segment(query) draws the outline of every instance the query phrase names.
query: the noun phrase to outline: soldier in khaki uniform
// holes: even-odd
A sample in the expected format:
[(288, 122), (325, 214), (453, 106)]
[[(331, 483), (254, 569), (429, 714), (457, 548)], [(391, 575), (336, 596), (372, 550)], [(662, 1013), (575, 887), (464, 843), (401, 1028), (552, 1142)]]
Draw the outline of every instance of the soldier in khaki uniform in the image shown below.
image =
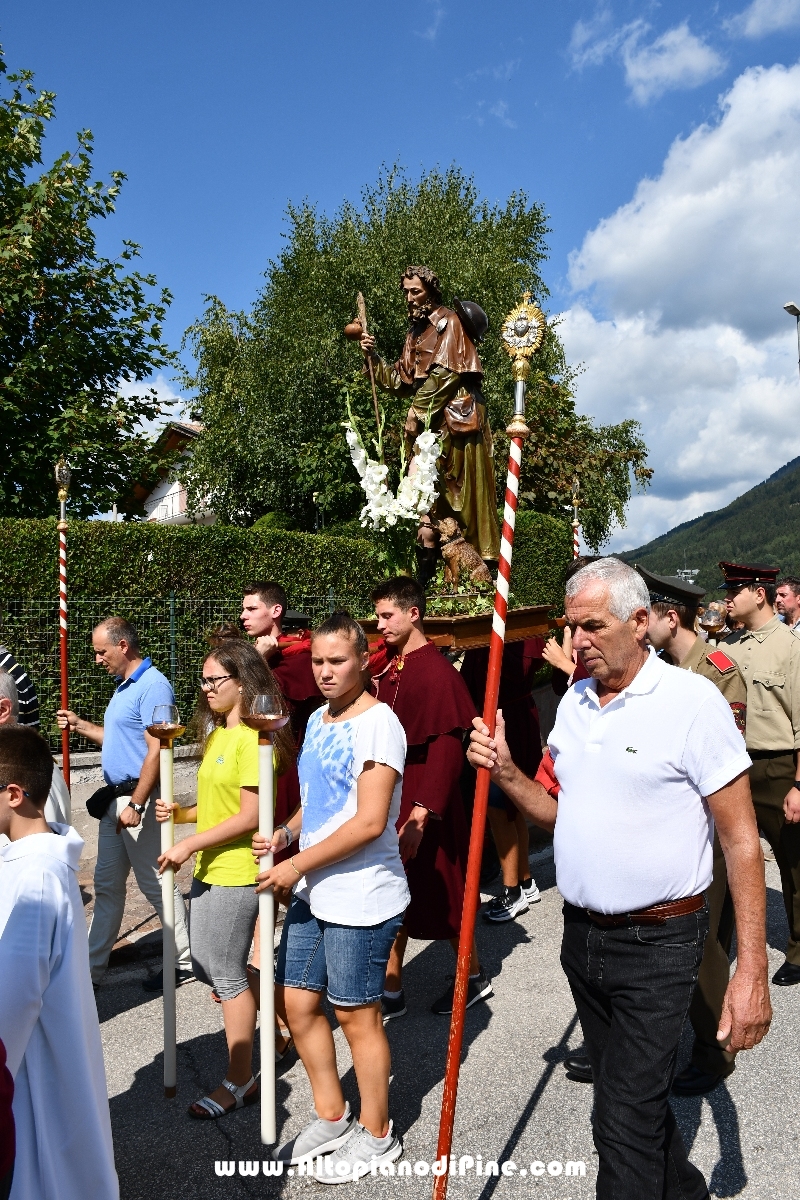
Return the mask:
[(722, 563), (728, 615), (745, 626), (725, 639), (725, 649), (739, 666), (747, 684), (748, 698), (746, 740), (751, 759), (750, 780), (758, 824), (771, 847), (781, 874), (783, 896), (789, 928), (786, 960), (773, 977), (772, 982), (783, 987), (800, 983), (800, 786), (798, 762), (800, 743), (800, 641), (774, 613), (777, 568)]
[[(695, 1037), (690, 1063), (673, 1081), (673, 1092), (686, 1095), (705, 1094), (734, 1071), (735, 1056), (722, 1048), (716, 1040), (723, 1000), (730, 976), (729, 956), (734, 926), (733, 903), (728, 887), (725, 859), (715, 830), (713, 850), (713, 880), (706, 894), (709, 910), (709, 931), (689, 1014)], [(737, 726), (744, 737), (747, 698), (745, 681), (734, 661), (724, 651), (712, 649), (695, 631), (698, 605), (705, 593), (702, 589), (677, 577), (661, 577), (637, 566), (637, 570), (648, 586), (651, 603), (648, 639), (665, 660), (710, 680), (730, 704)]]

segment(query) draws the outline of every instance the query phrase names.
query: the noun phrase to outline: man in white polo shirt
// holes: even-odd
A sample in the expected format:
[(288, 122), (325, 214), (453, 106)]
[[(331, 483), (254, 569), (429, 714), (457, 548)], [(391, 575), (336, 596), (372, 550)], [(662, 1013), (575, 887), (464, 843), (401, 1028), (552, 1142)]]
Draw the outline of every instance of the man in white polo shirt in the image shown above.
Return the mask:
[(594, 1077), (593, 1134), (599, 1158), (597, 1197), (607, 1200), (704, 1200), (709, 1193), (701, 1173), (690, 1163), (668, 1103), (681, 1032), (694, 989), (708, 927), (705, 891), (712, 878), (712, 841), (715, 822), (725, 856), (737, 923), (738, 960), (724, 1000), (718, 1038), (734, 1052), (755, 1045), (765, 1035), (772, 1017), (767, 980), (764, 869), (747, 777), (750, 762), (727, 702), (707, 679), (663, 665), (646, 645), (650, 603), (647, 588), (637, 573), (617, 559), (601, 559), (577, 572), (568, 582), (565, 608), (574, 646), (591, 678), (576, 683), (563, 698), (545, 757), (534, 782), (520, 773), (508, 754), (500, 712), (494, 740), (478, 718), (468, 753), (473, 766), (489, 766), (498, 785), (541, 827), (553, 830), (557, 882), (566, 904), (561, 960), (575, 1000)]

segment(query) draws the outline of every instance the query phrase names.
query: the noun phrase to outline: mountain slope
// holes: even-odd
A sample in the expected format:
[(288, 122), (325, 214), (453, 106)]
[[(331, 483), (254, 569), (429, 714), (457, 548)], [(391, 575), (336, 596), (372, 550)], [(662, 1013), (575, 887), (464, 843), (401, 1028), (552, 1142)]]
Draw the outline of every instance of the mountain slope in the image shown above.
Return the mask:
[(685, 566), (700, 569), (696, 583), (709, 589), (714, 588), (722, 579), (717, 563), (721, 560), (779, 566), (784, 574), (800, 575), (800, 457), (786, 464), (765, 481), (741, 495), (725, 508), (705, 514), (681, 525), (641, 547), (620, 556), (627, 561), (639, 563), (656, 573), (672, 575)]

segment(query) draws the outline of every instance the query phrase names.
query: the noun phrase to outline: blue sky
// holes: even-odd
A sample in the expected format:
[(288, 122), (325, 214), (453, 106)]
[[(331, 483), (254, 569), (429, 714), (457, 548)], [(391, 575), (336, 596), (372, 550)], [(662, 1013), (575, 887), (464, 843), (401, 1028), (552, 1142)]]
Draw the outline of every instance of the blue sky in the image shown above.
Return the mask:
[(30, 67), (40, 86), (57, 92), (58, 118), (48, 140), (52, 154), (72, 144), (77, 128), (93, 129), (98, 173), (118, 167), (129, 175), (115, 216), (100, 229), (100, 248), (114, 254), (123, 236), (143, 244), (143, 262), (176, 296), (166, 330), (173, 346), (202, 307), (203, 293), (216, 293), (232, 308), (251, 304), (270, 256), (279, 251), (285, 203), (308, 198), (329, 212), (374, 179), (382, 164), (399, 161), (411, 172), (456, 161), (490, 199), (501, 200), (518, 187), (545, 204), (552, 226), (546, 276), (571, 360), (584, 362), (578, 406), (604, 422), (633, 415), (642, 421), (657, 474), (650, 494), (632, 501), (628, 529), (614, 536), (614, 548), (634, 545), (677, 522), (725, 502), (800, 451), (797, 368), (792, 326), (781, 305), (800, 294), (796, 209), (800, 168), (800, 0), (756, 0), (752, 3), (540, 2), (418, 0), (353, 8), (317, 0), (298, 6), (269, 3), (115, 3), (31, 1), (6, 12), (0, 31), (10, 68)]

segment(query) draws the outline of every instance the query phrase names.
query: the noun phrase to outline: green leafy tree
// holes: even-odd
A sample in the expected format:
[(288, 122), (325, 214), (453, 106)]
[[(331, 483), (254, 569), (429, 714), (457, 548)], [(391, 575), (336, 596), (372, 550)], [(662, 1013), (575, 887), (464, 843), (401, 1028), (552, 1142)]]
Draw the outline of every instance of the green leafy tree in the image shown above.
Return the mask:
[[(225, 520), (248, 524), (270, 510), (291, 513), (300, 527), (311, 529), (352, 520), (364, 502), (341, 429), (348, 397), (365, 436), (375, 425), (369, 388), (358, 347), (344, 340), (342, 328), (354, 316), (357, 291), (365, 295), (369, 325), (382, 353), (391, 360), (399, 355), (407, 330), (406, 309), (398, 278), (409, 263), (425, 263), (437, 270), (447, 304), (455, 297), (478, 300), (489, 316), (490, 331), (480, 344), (485, 394), (496, 441), (498, 501), (502, 500), (508, 444), (503, 430), (510, 415), (512, 388), (509, 360), (498, 337), (502, 321), (527, 288), (543, 306), (548, 293), (539, 272), (546, 253), (547, 222), (543, 208), (518, 191), (500, 205), (481, 198), (472, 180), (455, 167), (432, 171), (413, 183), (398, 168), (382, 172), (374, 186), (364, 190), (360, 207), (347, 203), (330, 219), (307, 204), (289, 207), (285, 249), (268, 267), (265, 285), (249, 314), (229, 312), (218, 298), (209, 296), (205, 313), (186, 333), (197, 367), (183, 381), (198, 392), (192, 408), (205, 430), (183, 472), (193, 506), (211, 505)], [(614, 521), (622, 521), (633, 482), (646, 483), (645, 450), (634, 421), (600, 429), (575, 412), (572, 396), (573, 371), (567, 366), (556, 328), (550, 323), (529, 384), (529, 421), (534, 435), (526, 445), (524, 484), (531, 508), (564, 517), (562, 492), (577, 467), (582, 473), (588, 538), (598, 544), (606, 538)], [(383, 397), (388, 419), (383, 445), (396, 487), (400, 432), (408, 402)]]
[(0, 99), (0, 423), (5, 454), (0, 487), (0, 515), (37, 516), (51, 512), (54, 505), (53, 463), (63, 454), (74, 468), (69, 511), (84, 517), (107, 510), (124, 496), (132, 478), (145, 477), (155, 470), (151, 441), (141, 424), (160, 415), (163, 408), (152, 388), (136, 396), (118, 394), (121, 381), (139, 383), (175, 360), (162, 340), (161, 324), (171, 298), (166, 290), (148, 299), (155, 278), (127, 269), (139, 248), (127, 240), (117, 261), (97, 256), (92, 222), (112, 214), (125, 175), (114, 171), (108, 184), (92, 180), (92, 136), (87, 130), (77, 134), (77, 151), (62, 153), (48, 170), (42, 169), (42, 147), (47, 125), (55, 115), (53, 92), (35, 92), (30, 71), (9, 76), (0, 58)]

